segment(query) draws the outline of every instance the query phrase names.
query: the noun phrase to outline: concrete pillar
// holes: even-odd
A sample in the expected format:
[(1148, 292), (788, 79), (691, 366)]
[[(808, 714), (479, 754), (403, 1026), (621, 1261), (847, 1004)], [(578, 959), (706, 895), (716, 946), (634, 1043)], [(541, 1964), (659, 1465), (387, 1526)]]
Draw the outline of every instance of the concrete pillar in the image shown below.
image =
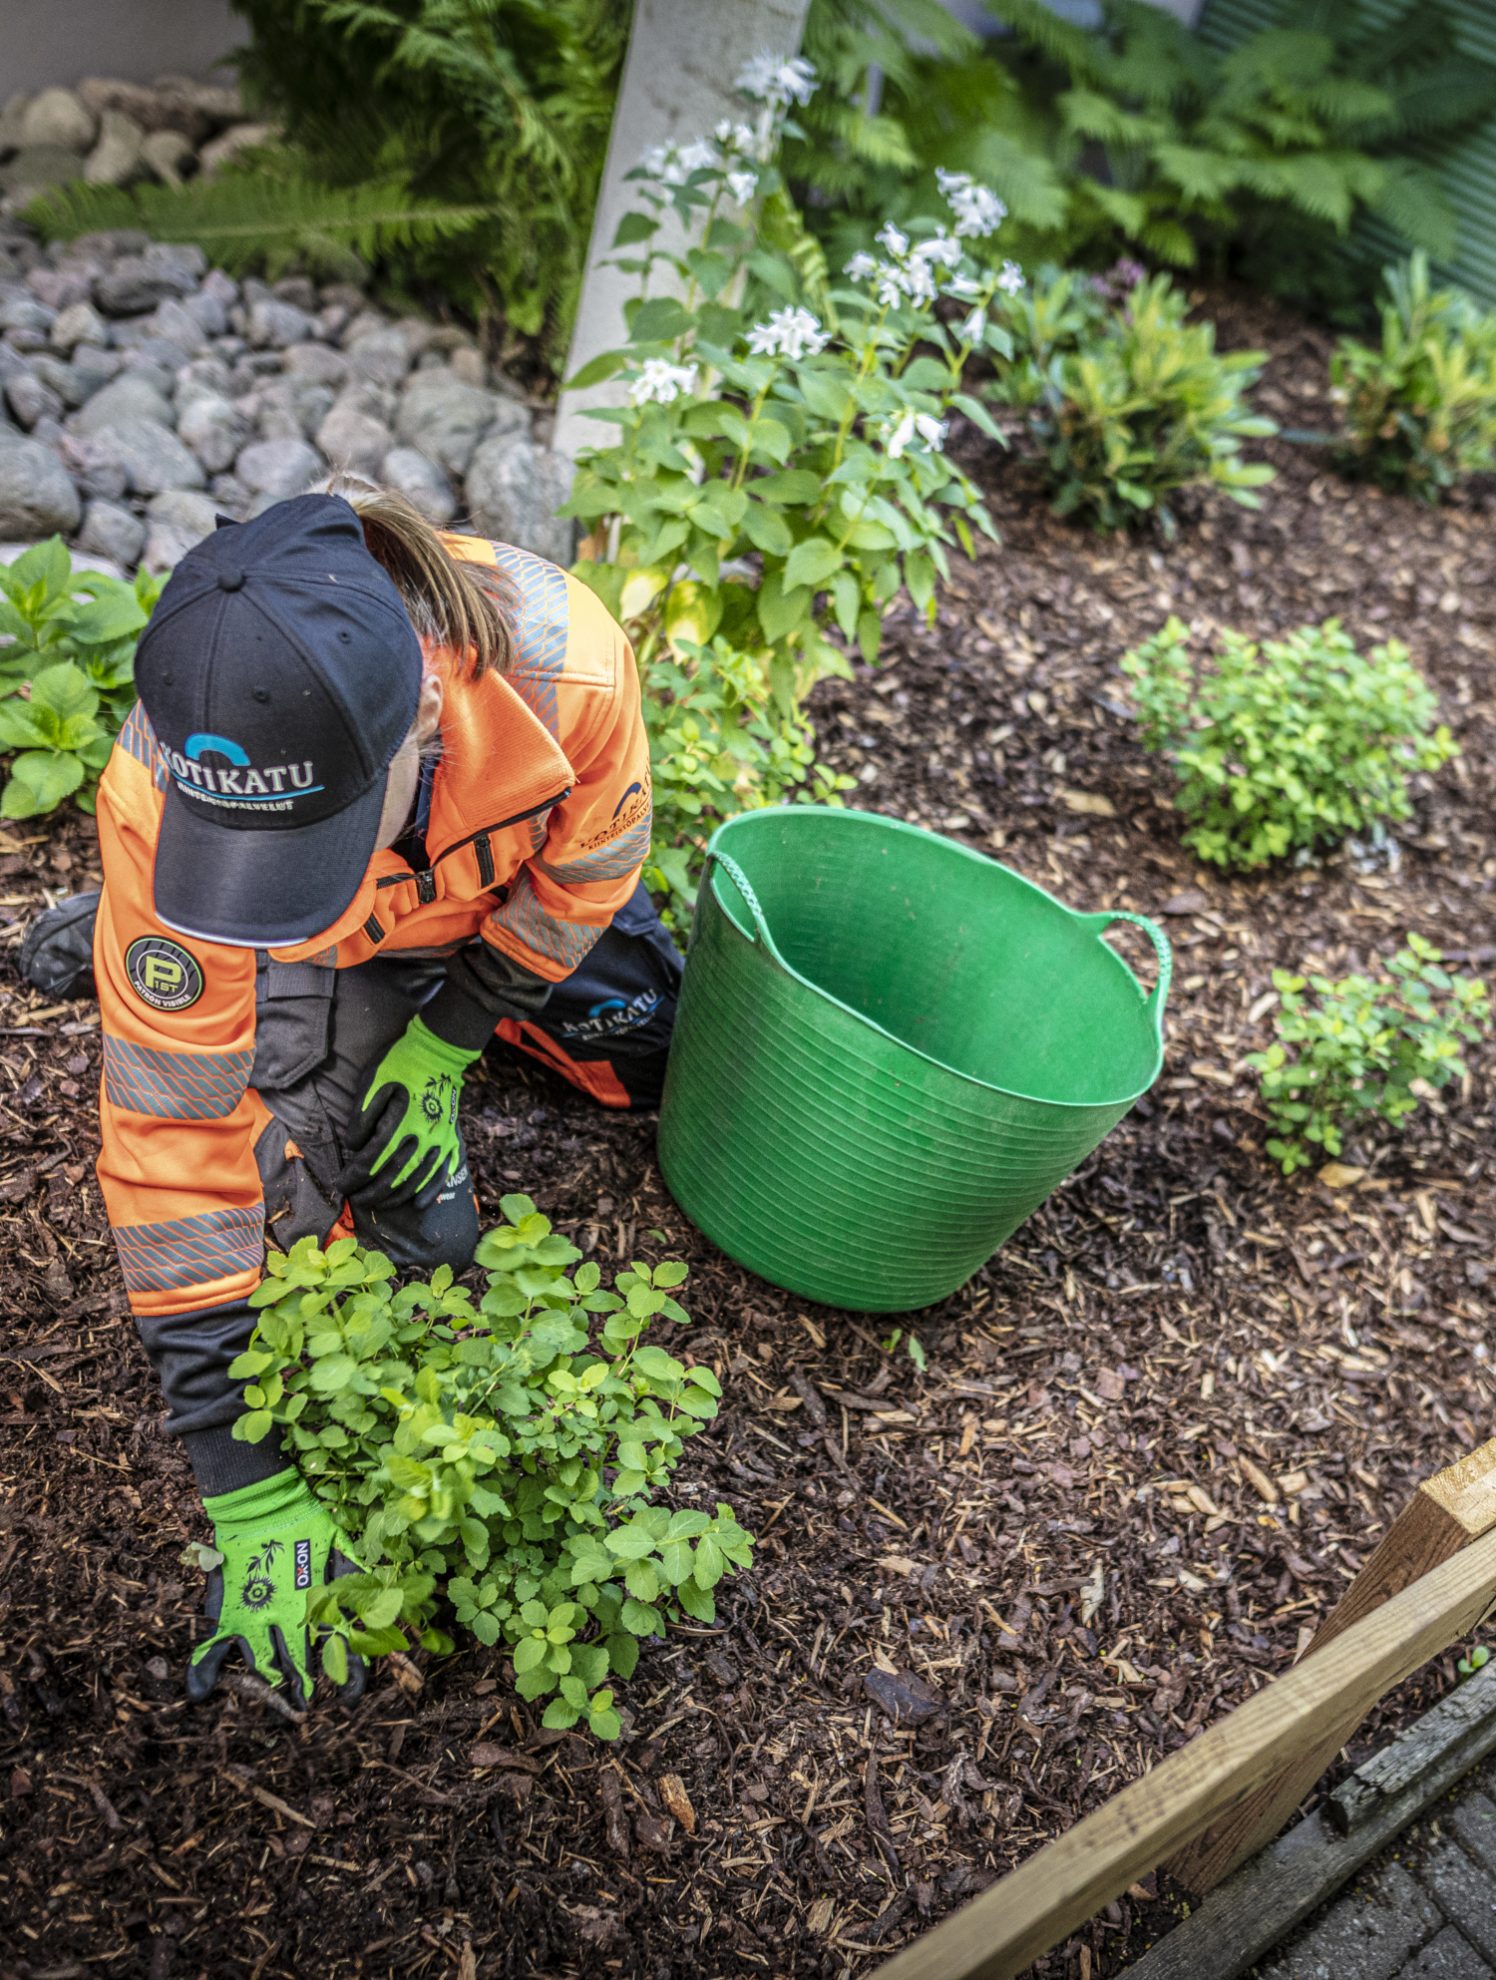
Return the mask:
[[(619, 347), (625, 336), (623, 305), (637, 290), (637, 279), (605, 266), (619, 221), (636, 201), (638, 188), (624, 179), (652, 145), (707, 135), (724, 116), (744, 117), (746, 108), (733, 90), (733, 81), (749, 58), (763, 51), (789, 56), (798, 52), (810, 0), (638, 0), (613, 120), (604, 177), (593, 222), (588, 262), (566, 368), (568, 377), (601, 352)], [(553, 445), (566, 456), (609, 435), (607, 428), (578, 416), (585, 407), (622, 403), (623, 393), (615, 380), (579, 393), (563, 393), (559, 404)]]

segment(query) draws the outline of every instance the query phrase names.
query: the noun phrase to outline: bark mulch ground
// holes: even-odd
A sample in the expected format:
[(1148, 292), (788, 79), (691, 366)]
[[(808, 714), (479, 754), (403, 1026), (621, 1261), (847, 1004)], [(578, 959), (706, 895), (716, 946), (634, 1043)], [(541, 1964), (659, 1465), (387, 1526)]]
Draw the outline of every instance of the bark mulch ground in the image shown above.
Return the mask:
[[(630, 1731), (612, 1750), (537, 1731), (488, 1651), (384, 1668), (359, 1711), (290, 1723), (245, 1689), (189, 1710), (178, 1690), (200, 1590), (181, 1548), (206, 1531), (125, 1309), (93, 1176), (97, 1026), (89, 1007), (47, 1008), (15, 985), (12, 948), (39, 902), (85, 882), (93, 855), (83, 826), (14, 827), (0, 843), (0, 909), (12, 946), (0, 1018), (0, 1202), (7, 1322), (0, 1345), (2, 1969), (20, 1980), (196, 1976), (830, 1976), (860, 1974), (1282, 1669), (1417, 1481), (1488, 1435), (1495, 1389), (1487, 1325), (1493, 1232), (1491, 1060), (1397, 1141), (1368, 1137), (1354, 1187), (1282, 1181), (1262, 1154), (1263, 1123), (1241, 1055), (1263, 1042), (1274, 965), (1365, 966), (1413, 927), (1468, 967), (1496, 961), (1492, 816), (1496, 542), (1480, 500), (1437, 514), (1341, 484), (1310, 450), (1278, 445), (1279, 478), (1260, 516), (1206, 503), (1172, 545), (1104, 543), (1053, 522), (1021, 462), (976, 452), (1005, 540), (959, 572), (933, 629), (899, 620), (887, 668), (817, 696), (826, 753), (859, 780), (862, 800), (991, 850), (1074, 904), (1162, 914), (1179, 951), (1167, 1072), (1153, 1095), (963, 1293), (917, 1319), (928, 1371), (881, 1347), (885, 1325), (805, 1306), (733, 1269), (685, 1226), (652, 1165), (652, 1121), (599, 1114), (540, 1075), (490, 1065), (472, 1110), (471, 1146), (485, 1191), (523, 1187), (607, 1266), (672, 1248), (691, 1259), (695, 1349), (716, 1361), (730, 1400), (681, 1475), (732, 1501), (761, 1539), (755, 1571), (724, 1591), (721, 1626), (649, 1648), (627, 1693)], [(1347, 857), (1249, 882), (1219, 880), (1180, 850), (1162, 773), (1142, 754), (1119, 695), (1118, 656), (1166, 616), (1269, 633), (1337, 613), (1363, 641), (1402, 637), (1436, 684), (1464, 755), (1429, 785), (1393, 865), (1363, 872)], [(1287, 426), (1321, 426), (1324, 338), (1279, 312), (1224, 299), (1223, 340), (1272, 347), (1265, 399)], [(1046, 1976), (1111, 1973), (1170, 1916), (1151, 1879), (1040, 1968)], [(1453, 1680), (1446, 1658), (1391, 1700), (1358, 1737), (1359, 1754)]]

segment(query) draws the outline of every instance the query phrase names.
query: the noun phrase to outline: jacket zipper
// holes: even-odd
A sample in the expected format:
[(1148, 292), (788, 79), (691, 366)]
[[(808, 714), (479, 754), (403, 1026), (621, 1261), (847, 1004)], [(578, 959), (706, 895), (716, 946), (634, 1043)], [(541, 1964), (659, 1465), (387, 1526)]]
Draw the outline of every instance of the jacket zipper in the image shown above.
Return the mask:
[[(404, 883), (408, 877), (415, 880), (419, 904), (428, 905), (436, 899), (435, 866), (468, 845), (476, 845), (480, 880), (487, 889), (494, 877), (495, 869), (490, 843), (490, 836), (552, 809), (570, 795), (571, 786), (559, 793), (515, 815), (485, 827), (455, 842), (436, 857), (429, 866), (407, 875), (387, 875), (376, 881), (376, 889), (383, 889)], [(365, 925), (365, 932), (374, 943), (383, 941), (386, 931), (375, 915), (371, 915)]]

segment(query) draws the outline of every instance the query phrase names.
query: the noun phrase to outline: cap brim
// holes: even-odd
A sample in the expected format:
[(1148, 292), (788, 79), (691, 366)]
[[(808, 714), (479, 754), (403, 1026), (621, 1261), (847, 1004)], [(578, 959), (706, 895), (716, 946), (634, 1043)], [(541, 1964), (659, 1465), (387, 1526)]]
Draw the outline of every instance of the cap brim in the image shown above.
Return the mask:
[(356, 896), (375, 851), (387, 783), (382, 776), (354, 802), (328, 818), (282, 830), (238, 830), (211, 823), (167, 786), (154, 864), (154, 899), (158, 919), (176, 932), (234, 946), (284, 949), (309, 940), (338, 922)]

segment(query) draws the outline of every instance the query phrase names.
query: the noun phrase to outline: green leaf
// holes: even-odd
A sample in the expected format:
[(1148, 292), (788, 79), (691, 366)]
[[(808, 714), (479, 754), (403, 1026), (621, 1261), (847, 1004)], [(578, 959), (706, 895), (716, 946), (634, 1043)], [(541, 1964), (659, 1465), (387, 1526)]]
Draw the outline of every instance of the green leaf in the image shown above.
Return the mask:
[(621, 1614), (624, 1627), (635, 1636), (647, 1637), (658, 1633), (662, 1627), (662, 1620), (656, 1608), (631, 1598), (624, 1603)]
[(841, 567), (841, 553), (828, 538), (815, 536), (797, 544), (786, 562), (782, 581), (786, 590), (802, 586), (820, 586)]
[(545, 1661), (550, 1647), (543, 1637), (528, 1636), (522, 1639), (514, 1646), (512, 1655), (515, 1672), (519, 1674), (536, 1669)]

